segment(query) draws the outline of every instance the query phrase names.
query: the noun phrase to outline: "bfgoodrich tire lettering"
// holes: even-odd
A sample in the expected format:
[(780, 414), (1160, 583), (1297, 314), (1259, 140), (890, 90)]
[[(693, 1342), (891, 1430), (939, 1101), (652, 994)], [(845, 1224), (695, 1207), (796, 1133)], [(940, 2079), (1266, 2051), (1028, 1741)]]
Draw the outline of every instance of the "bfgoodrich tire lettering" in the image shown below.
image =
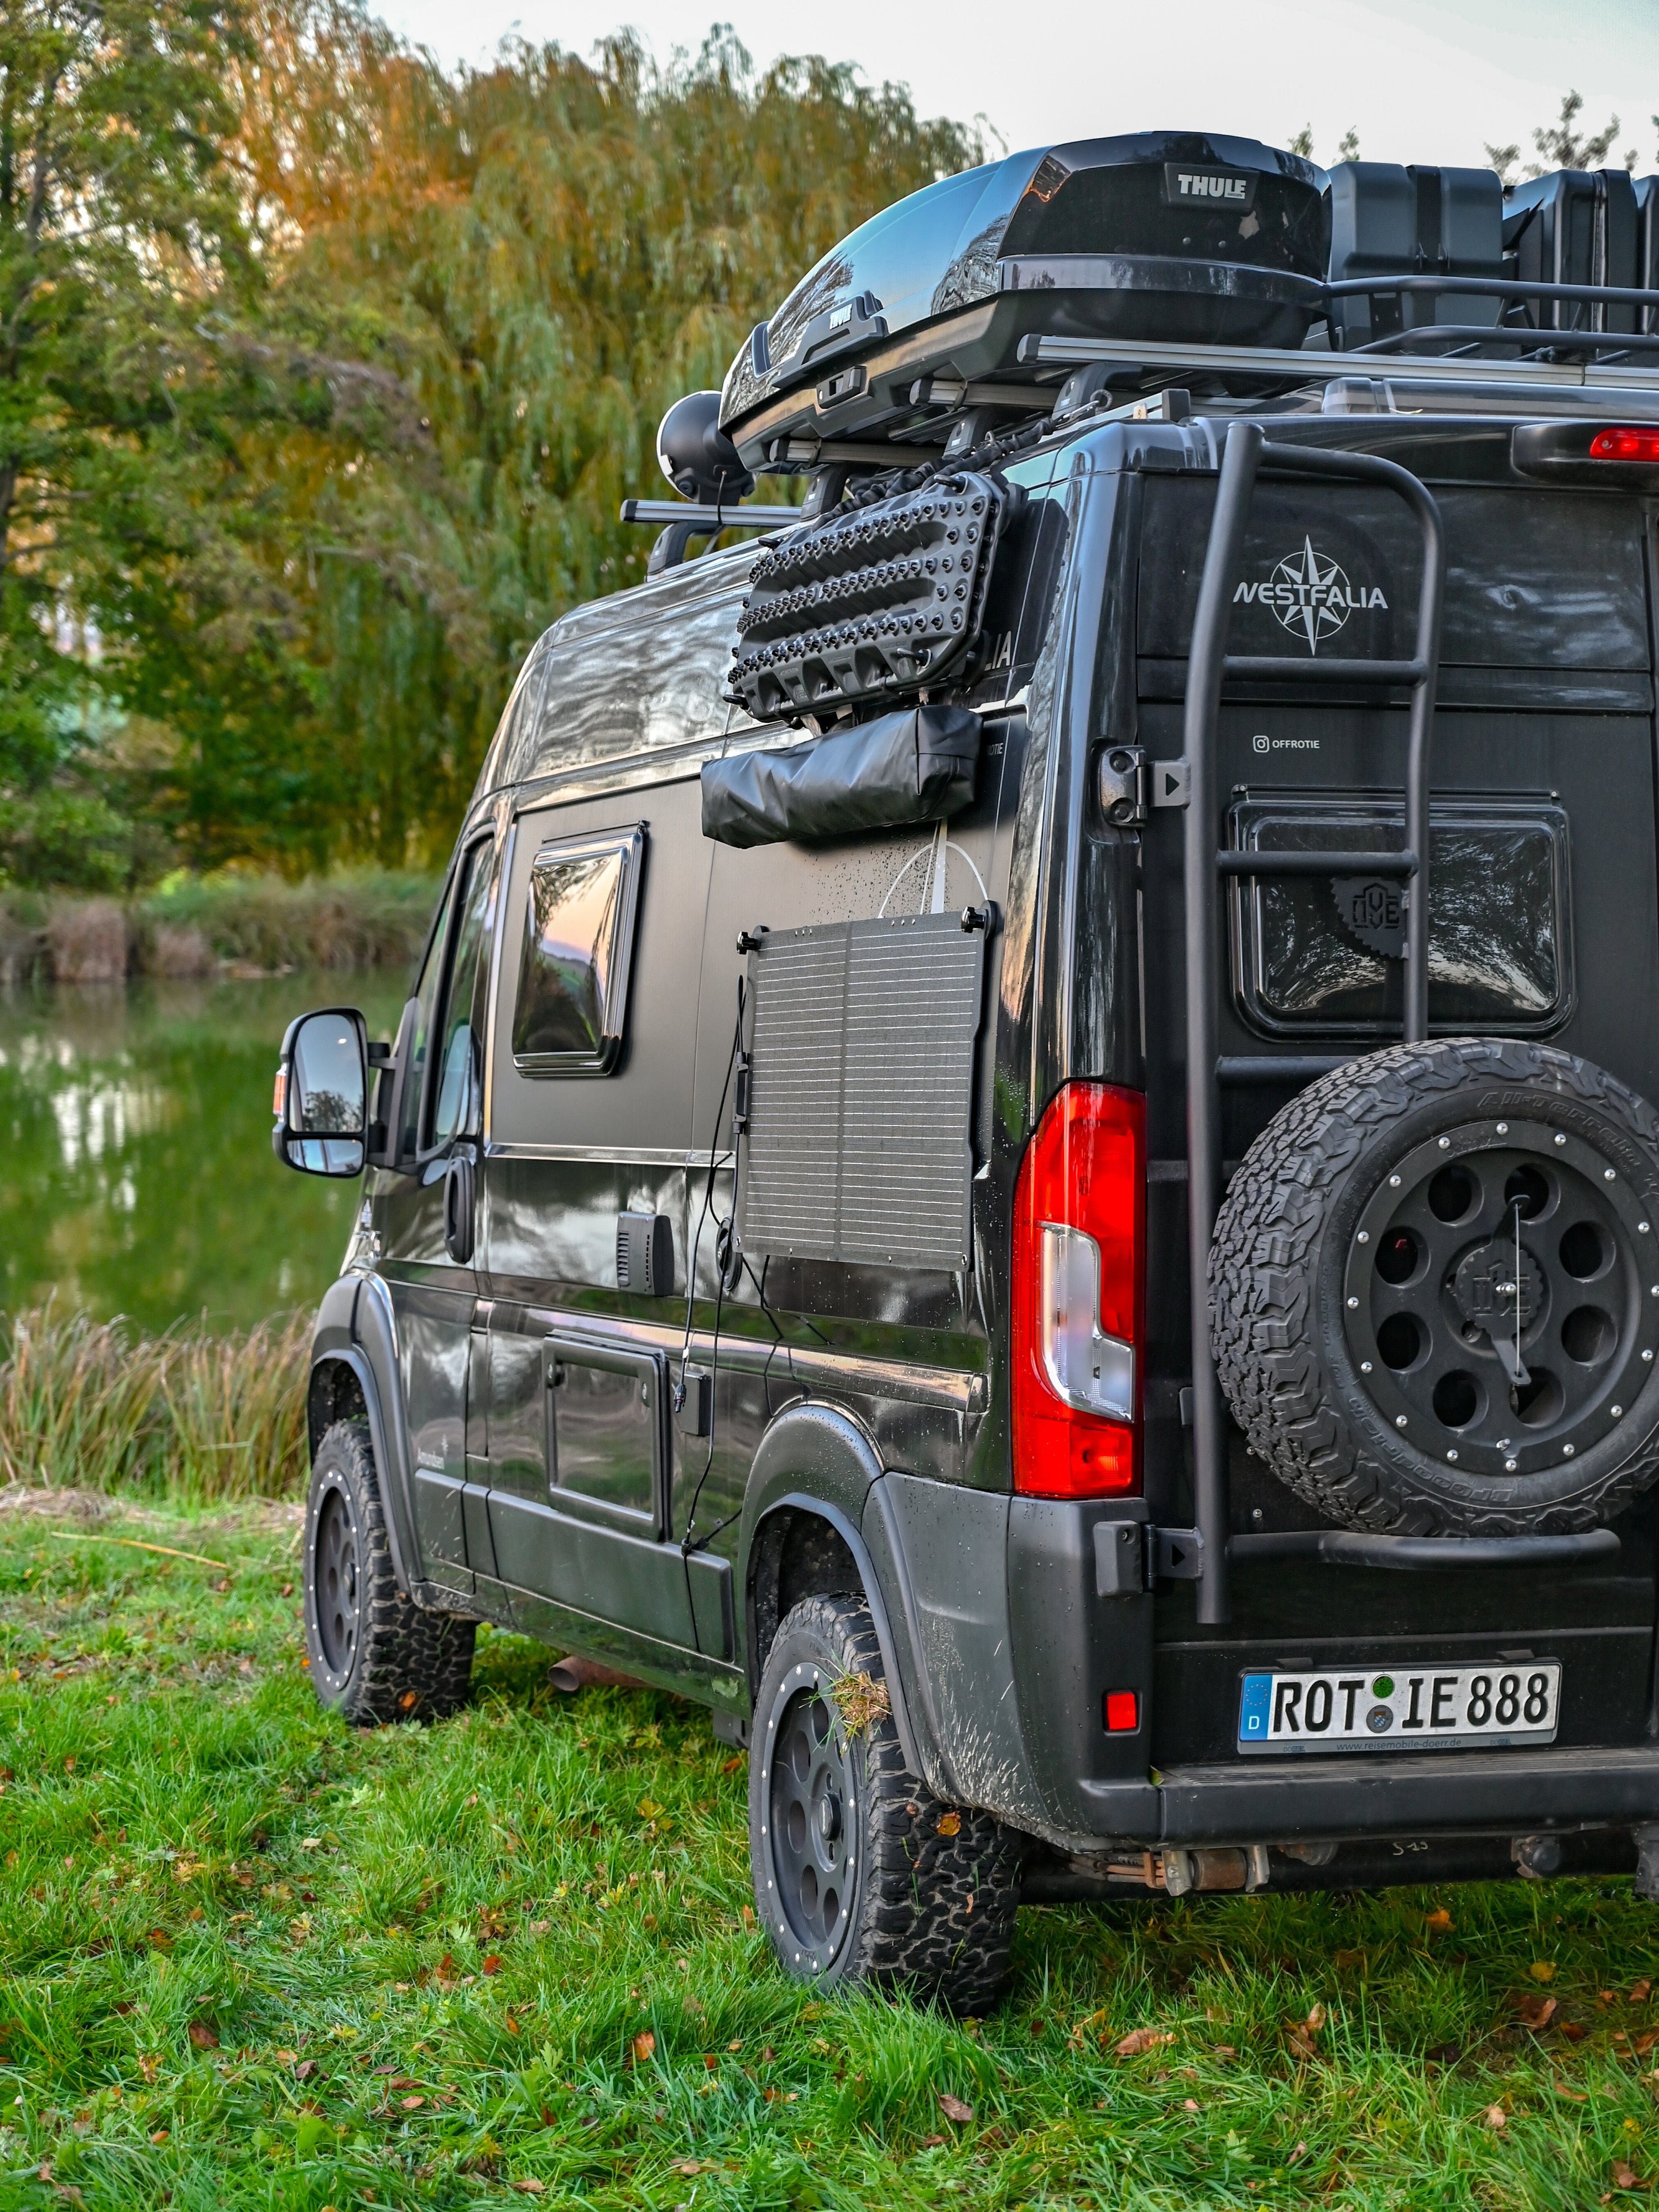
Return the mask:
[[(1562, 1051), (1513, 1040), (1451, 1040), (1388, 1049), (1334, 1071), (1292, 1100), (1250, 1147), (1221, 1208), (1210, 1261), (1212, 1334), (1221, 1386), (1251, 1449), (1298, 1495), (1340, 1526), (1397, 1533), (1503, 1535), (1582, 1530), (1611, 1519), (1659, 1472), (1659, 1115), (1601, 1069)], [(1364, 1335), (1374, 1275), (1382, 1279), (1392, 1177), (1428, 1176), (1436, 1160), (1467, 1169), (1474, 1190), (1463, 1249), (1455, 1197), (1422, 1183), (1446, 1232), (1430, 1219), (1416, 1259), (1402, 1247), (1395, 1273), (1403, 1282), (1415, 1267), (1417, 1346), (1400, 1327), (1391, 1342)], [(1516, 1390), (1471, 1299), (1491, 1229), (1478, 1218), (1484, 1170), (1486, 1182), (1540, 1209), (1536, 1234), (1524, 1210), (1501, 1228), (1528, 1248), (1493, 1288), (1532, 1302), (1529, 1401)], [(1571, 1214), (1599, 1212), (1605, 1247), (1583, 1311), (1564, 1311), (1573, 1277), (1595, 1271), (1574, 1254), (1566, 1212), (1543, 1218), (1570, 1182), (1583, 1198)], [(1544, 1370), (1573, 1358), (1571, 1401)], [(1425, 1401), (1429, 1362), (1438, 1361), (1438, 1408)], [(1377, 1310), (1413, 1302), (1378, 1289)], [(1449, 1359), (1449, 1346), (1461, 1337), (1468, 1356)], [(1588, 1367), (1606, 1361), (1605, 1388)]]
[(476, 1634), (475, 1622), (416, 1607), (398, 1589), (368, 1423), (358, 1419), (334, 1424), (325, 1432), (313, 1462), (304, 1531), (305, 1626), (312, 1682), (321, 1702), (358, 1725), (445, 1716), (465, 1701)]
[(751, 1731), (750, 1765), (750, 1856), (757, 1905), (777, 1957), (791, 1976), (826, 1984), (904, 1986), (960, 2014), (983, 2014), (998, 2002), (1006, 1984), (1022, 1865), (1019, 1838), (988, 1813), (942, 1804), (905, 1768), (892, 1718), (866, 1695), (850, 1727), (834, 1694), (834, 1685), (863, 1676), (884, 1682), (881, 1651), (868, 1607), (860, 1596), (834, 1594), (804, 1600), (781, 1622), (763, 1674)]

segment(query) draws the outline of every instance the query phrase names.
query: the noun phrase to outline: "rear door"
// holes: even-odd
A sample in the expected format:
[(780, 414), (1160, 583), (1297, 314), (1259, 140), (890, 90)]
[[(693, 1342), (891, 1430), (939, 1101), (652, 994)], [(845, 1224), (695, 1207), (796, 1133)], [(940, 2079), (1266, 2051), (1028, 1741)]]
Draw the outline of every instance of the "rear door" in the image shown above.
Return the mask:
[[(1650, 628), (1652, 523), (1632, 495), (1437, 483), (1449, 557), (1442, 675), (1434, 737), (1430, 1012), (1433, 1032), (1537, 1036), (1595, 1061), (1650, 1100), (1659, 1099), (1659, 925)], [(1285, 1559), (1236, 1566), (1232, 1625), (1200, 1629), (1188, 1583), (1167, 1584), (1158, 1606), (1160, 1656), (1153, 1753), (1159, 1765), (1235, 1757), (1245, 1672), (1351, 1664), (1369, 1679), (1426, 1662), (1513, 1669), (1547, 1657), (1563, 1664), (1560, 1745), (1631, 1743), (1650, 1725), (1655, 1510), (1649, 1498), (1623, 1516), (1617, 1558), (1553, 1572), (1393, 1573)], [(1229, 1168), (1316, 1066), (1376, 1049), (1399, 1034), (1401, 929), (1393, 888), (1384, 879), (1235, 879), (1225, 904), (1227, 993), (1220, 1013), (1224, 1153)], [(1261, 689), (1223, 701), (1217, 845), (1361, 846), (1402, 842), (1407, 708), (1380, 692)], [(1240, 653), (1389, 655), (1409, 649), (1418, 581), (1412, 524), (1385, 495), (1264, 485), (1254, 509), (1228, 648)], [(1180, 756), (1186, 651), (1213, 497), (1213, 478), (1148, 478), (1138, 608), (1139, 734), (1154, 759)], [(1181, 815), (1156, 811), (1143, 838), (1151, 1173), (1184, 1188)], [(1150, 1362), (1173, 1418), (1148, 1425), (1148, 1486), (1154, 1519), (1190, 1527), (1193, 1501), (1175, 1384), (1188, 1377), (1184, 1224), (1167, 1204), (1155, 1210), (1149, 1265)], [(1316, 1516), (1248, 1455), (1232, 1437), (1233, 1526), (1238, 1533), (1316, 1526)], [(1305, 1062), (1275, 1080), (1274, 1057)]]

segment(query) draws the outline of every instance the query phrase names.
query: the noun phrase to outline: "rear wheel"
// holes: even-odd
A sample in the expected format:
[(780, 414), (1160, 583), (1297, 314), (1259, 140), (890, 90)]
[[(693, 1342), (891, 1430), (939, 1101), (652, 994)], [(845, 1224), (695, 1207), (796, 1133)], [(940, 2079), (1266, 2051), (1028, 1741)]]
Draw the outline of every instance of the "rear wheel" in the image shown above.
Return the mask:
[(812, 1596), (796, 1607), (781, 1623), (763, 1674), (750, 1735), (750, 1847), (757, 1903), (777, 1958), (792, 1977), (828, 1984), (903, 1986), (959, 2014), (983, 2014), (999, 2001), (1006, 1979), (1021, 1870), (1021, 1839), (988, 1813), (941, 1803), (906, 1768), (887, 1701), (880, 1650), (867, 1604), (854, 1594)]
[(358, 1725), (444, 1716), (459, 1707), (466, 1698), (476, 1632), (474, 1621), (417, 1607), (398, 1589), (368, 1423), (358, 1419), (334, 1424), (323, 1436), (313, 1462), (304, 1534), (305, 1626), (313, 1684), (321, 1701)]
[(1392, 1048), (1334, 1071), (1291, 1103), (1252, 1145), (1220, 1211), (1211, 1262), (1214, 1341), (1222, 1386), (1252, 1449), (1293, 1490), (1337, 1522), (1362, 1528), (1498, 1535), (1581, 1530), (1612, 1517), (1659, 1474), (1659, 1118), (1647, 1103), (1585, 1060), (1519, 1041), (1459, 1040)]

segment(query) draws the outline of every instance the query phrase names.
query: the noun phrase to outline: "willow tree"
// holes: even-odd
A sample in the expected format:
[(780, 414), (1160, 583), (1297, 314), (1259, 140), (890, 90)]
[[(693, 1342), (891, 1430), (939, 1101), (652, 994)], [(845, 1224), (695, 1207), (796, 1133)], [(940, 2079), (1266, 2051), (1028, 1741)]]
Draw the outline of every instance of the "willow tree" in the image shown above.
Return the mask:
[(555, 47), (510, 46), (492, 67), (450, 79), (339, 4), (299, 17), (272, 12), (245, 70), (243, 155), (276, 264), (266, 321), (304, 356), (349, 356), (408, 395), (409, 411), (364, 410), (345, 436), (335, 393), (309, 422), (291, 410), (240, 451), (283, 521), (272, 543), (290, 589), (302, 577), (315, 732), (325, 742), (337, 852), (371, 847), (386, 860), (444, 847), (517, 663), (539, 629), (568, 605), (641, 576), (646, 547), (616, 520), (622, 497), (653, 489), (655, 422), (681, 391), (719, 382), (735, 346), (818, 254), (875, 209), (979, 157), (977, 142), (954, 125), (919, 122), (906, 95), (817, 61), (787, 61), (762, 74), (728, 36), (661, 69), (623, 39), (587, 63)]

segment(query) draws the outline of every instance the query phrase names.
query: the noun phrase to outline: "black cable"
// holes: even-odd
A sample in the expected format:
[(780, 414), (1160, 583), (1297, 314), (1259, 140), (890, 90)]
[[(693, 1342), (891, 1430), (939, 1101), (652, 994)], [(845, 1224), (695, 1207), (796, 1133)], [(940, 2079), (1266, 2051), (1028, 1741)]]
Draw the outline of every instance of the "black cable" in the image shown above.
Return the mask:
[[(713, 1465), (717, 1431), (716, 1410), (720, 1343), (727, 1269), (722, 1261), (718, 1274), (709, 1376), (709, 1425), (707, 1453), (689, 1504), (680, 1547), (687, 1579), (688, 1604), (690, 1601), (689, 1557), (693, 1551), (703, 1548), (718, 1529), (702, 1540), (693, 1539), (697, 1508)], [(717, 1153), (712, 1142), (704, 1196), (689, 1268), (687, 1310), (682, 1351), (679, 1401), (684, 1403), (684, 1376), (692, 1328), (696, 1288), (696, 1263), (703, 1224), (709, 1218)], [(738, 984), (738, 1010), (732, 1043), (717, 1114), (715, 1139), (724, 1118), (726, 1102), (740, 1050), (744, 1006), (744, 987), (741, 976)], [(735, 1130), (732, 1154), (733, 1188), (732, 1212), (722, 1227), (735, 1234), (736, 1188), (743, 1132)], [(694, 1638), (696, 1625), (692, 1613)]]

